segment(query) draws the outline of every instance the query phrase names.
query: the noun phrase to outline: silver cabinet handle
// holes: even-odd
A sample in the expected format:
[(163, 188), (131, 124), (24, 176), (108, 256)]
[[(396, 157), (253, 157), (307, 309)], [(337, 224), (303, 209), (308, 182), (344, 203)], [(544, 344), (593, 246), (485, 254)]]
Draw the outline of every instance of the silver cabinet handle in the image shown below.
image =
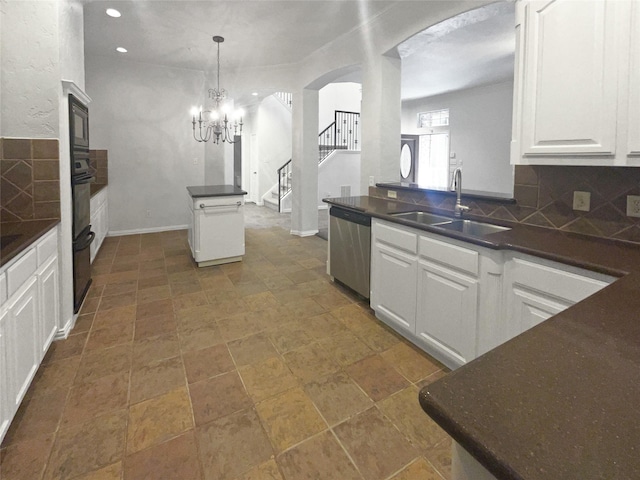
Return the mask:
[(239, 207), (243, 204), (241, 203), (243, 202), (239, 201), (234, 204), (230, 204), (218, 205), (207, 206), (203, 203), (202, 202), (199, 206), (200, 209), (207, 209), (222, 208), (235, 207)]

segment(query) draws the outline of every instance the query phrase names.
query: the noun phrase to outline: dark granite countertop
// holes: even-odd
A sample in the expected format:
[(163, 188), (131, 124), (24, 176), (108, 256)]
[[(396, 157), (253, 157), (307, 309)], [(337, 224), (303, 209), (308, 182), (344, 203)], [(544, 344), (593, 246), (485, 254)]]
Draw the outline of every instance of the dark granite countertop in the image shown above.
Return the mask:
[[(414, 183), (406, 182), (389, 182), (387, 183), (376, 183), (377, 187), (400, 190), (417, 191), (428, 193), (430, 192), (448, 195), (452, 196), (456, 196), (456, 192), (444, 187), (424, 187)], [(468, 189), (463, 188), (461, 193), (463, 198), (475, 199), (479, 199), (487, 201), (498, 201), (502, 203), (507, 203), (511, 204), (516, 202), (513, 197), (505, 194), (498, 194), (500, 193)]]
[(32, 220), (20, 222), (9, 222), (0, 224), (0, 239), (2, 239), (2, 247), (0, 250), (0, 267), (3, 266), (18, 255), (59, 223), (59, 219), (51, 219), (47, 220)]
[(203, 186), (188, 186), (187, 189), (192, 198), (210, 197), (225, 196), (246, 195), (247, 192), (233, 185), (205, 185)]
[[(496, 249), (513, 250), (620, 277), (617, 281), (590, 297), (463, 366), (423, 389), (418, 396), (423, 409), (446, 431), (498, 479), (521, 480), (638, 478), (640, 467), (637, 443), (640, 438), (640, 409), (636, 406), (640, 395), (640, 247), (631, 243), (607, 240), (517, 224), (511, 230), (475, 238), (433, 227), (421, 226), (389, 216), (379, 200), (361, 200), (354, 203), (368, 206), (363, 211), (373, 216)], [(348, 207), (352, 200), (327, 199), (327, 203)], [(412, 210), (421, 210), (419, 206), (409, 205)]]

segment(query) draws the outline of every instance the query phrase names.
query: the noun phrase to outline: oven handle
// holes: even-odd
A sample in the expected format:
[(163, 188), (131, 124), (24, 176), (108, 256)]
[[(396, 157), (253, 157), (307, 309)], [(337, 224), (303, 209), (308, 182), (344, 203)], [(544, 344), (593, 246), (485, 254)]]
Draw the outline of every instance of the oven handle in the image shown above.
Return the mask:
[(72, 184), (75, 185), (85, 184), (94, 182), (95, 178), (93, 175), (89, 174), (84, 174), (80, 175), (74, 176), (72, 178)]
[(76, 252), (84, 250), (89, 247), (92, 242), (94, 241), (95, 237), (95, 232), (91, 231), (90, 231), (87, 236), (87, 240), (81, 245), (77, 246), (78, 245), (74, 245), (74, 251)]

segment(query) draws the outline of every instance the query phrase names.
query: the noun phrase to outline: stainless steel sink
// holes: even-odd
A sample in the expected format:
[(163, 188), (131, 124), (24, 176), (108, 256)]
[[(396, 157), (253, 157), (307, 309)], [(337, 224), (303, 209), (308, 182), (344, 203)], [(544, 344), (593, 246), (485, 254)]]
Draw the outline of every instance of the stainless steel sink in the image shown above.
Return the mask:
[(482, 236), (503, 231), (509, 230), (512, 228), (499, 226), (491, 224), (469, 220), (455, 220), (450, 223), (438, 225), (440, 227), (449, 230), (456, 231), (470, 235), (477, 236)]
[(440, 225), (453, 222), (454, 221), (450, 218), (425, 212), (415, 211), (411, 212), (408, 212), (391, 214), (392, 216), (402, 218), (406, 220), (428, 225)]

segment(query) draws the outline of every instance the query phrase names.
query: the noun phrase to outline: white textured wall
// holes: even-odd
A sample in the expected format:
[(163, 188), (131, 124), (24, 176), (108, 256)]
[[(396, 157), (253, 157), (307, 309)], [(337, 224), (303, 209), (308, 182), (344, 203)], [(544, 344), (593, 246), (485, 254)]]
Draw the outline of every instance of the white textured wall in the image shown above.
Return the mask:
[(4, 137), (47, 138), (59, 138), (59, 96), (61, 92), (59, 60), (58, 19), (58, 4), (54, 1), (5, 1), (0, 4), (1, 12), (0, 54), (1, 62), (0, 87), (1, 95), (0, 100), (1, 106), (0, 135)]
[(81, 90), (85, 90), (84, 53), (84, 40), (83, 7), (82, 3), (76, 0), (65, 0), (59, 2), (59, 33), (60, 55), (60, 74), (62, 79), (73, 81)]
[(109, 232), (114, 233), (132, 230), (158, 229), (188, 224), (186, 186), (204, 184), (204, 146), (192, 139), (190, 107), (199, 103), (203, 90), (204, 74), (193, 71), (168, 68), (103, 57), (86, 58), (86, 85), (88, 95), (92, 97), (91, 112), (91, 144), (93, 149), (108, 149), (109, 156)]
[(260, 198), (278, 182), (277, 169), (292, 157), (292, 116), (290, 111), (278, 100), (273, 96), (269, 96), (262, 101), (255, 117), (256, 124), (253, 131), (257, 134), (257, 150), (259, 166), (259, 193), (258, 198)]
[(362, 87), (360, 83), (346, 82), (343, 83), (332, 83), (327, 85), (319, 90), (319, 131), (323, 130), (334, 121), (334, 112), (338, 110), (361, 113), (361, 93)]
[(417, 129), (417, 113), (426, 111), (450, 108), (450, 151), (455, 152), (457, 161), (462, 161), (463, 179), (463, 188), (512, 195), (513, 191), (513, 169), (509, 161), (511, 134), (513, 91), (513, 82), (506, 82), (497, 84), (462, 90), (432, 97), (404, 102), (402, 109), (402, 134), (422, 134), (429, 133), (428, 129)]
[(348, 152), (337, 150), (319, 165), (318, 178), (318, 206), (327, 205), (322, 202), (322, 198), (341, 196), (341, 186), (350, 186), (350, 196), (361, 196), (360, 181), (360, 152)]

